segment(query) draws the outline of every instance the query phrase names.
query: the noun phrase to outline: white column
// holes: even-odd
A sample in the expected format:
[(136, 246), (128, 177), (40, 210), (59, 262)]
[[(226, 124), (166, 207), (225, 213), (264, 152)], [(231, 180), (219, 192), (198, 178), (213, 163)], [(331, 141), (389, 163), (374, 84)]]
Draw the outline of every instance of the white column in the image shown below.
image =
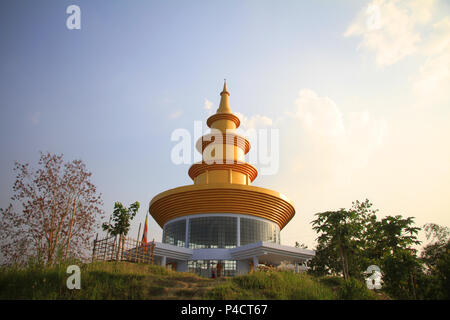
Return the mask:
[(188, 235), (189, 229), (189, 218), (186, 218), (185, 221), (186, 221), (185, 238), (185, 248), (189, 248), (189, 233)]
[(162, 256), (161, 259), (161, 266), (166, 266), (166, 256)]
[(255, 271), (256, 271), (257, 267), (259, 263), (259, 260), (257, 256), (253, 256), (253, 266)]
[(238, 215), (237, 220), (237, 247), (241, 246), (240, 245), (240, 218)]

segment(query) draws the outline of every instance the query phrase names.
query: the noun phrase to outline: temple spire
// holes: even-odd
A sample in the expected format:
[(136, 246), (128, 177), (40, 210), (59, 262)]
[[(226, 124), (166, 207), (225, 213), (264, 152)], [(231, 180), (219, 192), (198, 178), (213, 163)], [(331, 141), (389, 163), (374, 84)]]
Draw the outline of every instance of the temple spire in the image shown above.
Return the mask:
[(217, 113), (232, 113), (232, 112), (229, 105), (229, 92), (227, 91), (226, 80), (225, 78), (224, 80), (224, 84), (223, 91), (220, 93), (221, 97), (219, 108), (217, 109)]
[(222, 93), (223, 93), (228, 93), (228, 96), (229, 94), (227, 91), (226, 83), (226, 79), (224, 79), (224, 85)]

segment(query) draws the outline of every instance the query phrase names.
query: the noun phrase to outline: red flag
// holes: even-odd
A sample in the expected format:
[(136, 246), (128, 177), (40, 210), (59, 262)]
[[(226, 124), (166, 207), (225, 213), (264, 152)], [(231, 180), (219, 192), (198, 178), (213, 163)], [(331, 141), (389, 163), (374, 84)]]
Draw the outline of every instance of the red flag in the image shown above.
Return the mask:
[(147, 246), (147, 237), (148, 221), (148, 215), (146, 215), (146, 218), (144, 228), (142, 240), (142, 244), (144, 245), (144, 252), (146, 252)]

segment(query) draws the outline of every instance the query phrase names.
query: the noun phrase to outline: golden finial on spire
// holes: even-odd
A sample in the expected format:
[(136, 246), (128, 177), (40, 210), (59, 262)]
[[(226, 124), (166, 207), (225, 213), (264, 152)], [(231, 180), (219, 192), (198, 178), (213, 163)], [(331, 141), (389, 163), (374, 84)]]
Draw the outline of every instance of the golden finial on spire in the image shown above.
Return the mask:
[(226, 79), (224, 79), (224, 83), (223, 92), (222, 90), (221, 95), (223, 93), (227, 93), (229, 96), (228, 90), (227, 92)]
[(226, 80), (225, 78), (224, 80), (224, 84), (223, 91), (220, 93), (221, 97), (219, 108), (218, 107), (217, 113), (232, 113), (232, 112), (229, 105), (229, 92), (227, 91)]

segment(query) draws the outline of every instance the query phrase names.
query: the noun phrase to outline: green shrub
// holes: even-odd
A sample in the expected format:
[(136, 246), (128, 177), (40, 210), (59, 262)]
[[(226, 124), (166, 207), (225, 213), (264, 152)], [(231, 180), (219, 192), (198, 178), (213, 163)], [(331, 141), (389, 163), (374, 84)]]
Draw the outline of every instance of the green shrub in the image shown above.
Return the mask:
[(340, 287), (344, 285), (345, 281), (342, 277), (336, 276), (323, 276), (317, 279), (323, 284), (332, 287)]
[(376, 295), (367, 288), (365, 284), (353, 278), (344, 281), (343, 286), (339, 287), (338, 294), (338, 299), (349, 300), (363, 300), (376, 299)]

